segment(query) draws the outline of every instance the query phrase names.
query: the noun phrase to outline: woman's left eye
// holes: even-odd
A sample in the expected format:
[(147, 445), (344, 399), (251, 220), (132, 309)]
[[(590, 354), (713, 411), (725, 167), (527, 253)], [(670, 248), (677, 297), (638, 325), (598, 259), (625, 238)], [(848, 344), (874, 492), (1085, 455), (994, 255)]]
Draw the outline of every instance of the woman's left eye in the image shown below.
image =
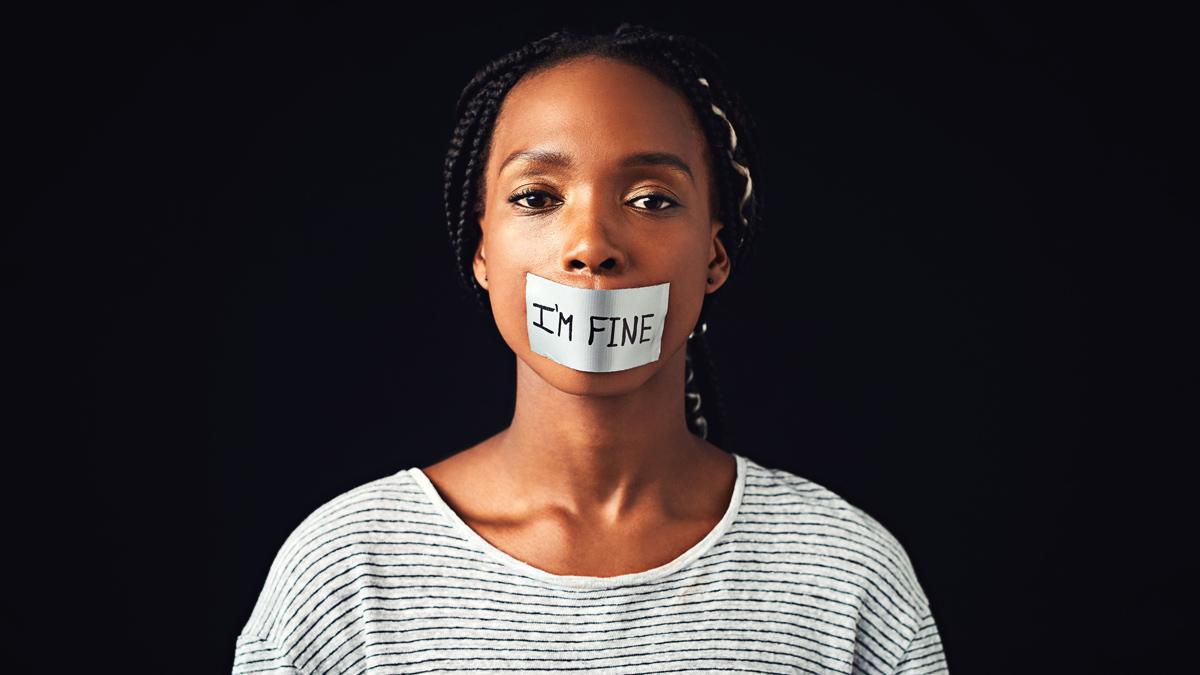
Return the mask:
[(642, 210), (651, 210), (655, 211), (662, 210), (667, 210), (677, 205), (677, 202), (666, 196), (656, 193), (644, 195), (635, 198), (630, 202), (636, 202), (642, 200), (648, 200), (660, 202), (665, 202), (667, 206), (657, 206), (647, 207)]

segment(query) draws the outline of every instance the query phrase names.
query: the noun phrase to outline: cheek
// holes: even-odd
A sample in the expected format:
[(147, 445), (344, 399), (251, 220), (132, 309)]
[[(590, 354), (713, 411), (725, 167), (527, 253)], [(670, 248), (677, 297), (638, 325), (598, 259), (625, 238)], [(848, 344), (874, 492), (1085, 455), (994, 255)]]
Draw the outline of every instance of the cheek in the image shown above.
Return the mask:
[(492, 294), (491, 303), (494, 321), (502, 337), (512, 350), (519, 353), (527, 349), (529, 344), (525, 321), (526, 314), (525, 310), (524, 283), (523, 275), (510, 279), (506, 276), (500, 287)]
[(667, 324), (664, 340), (676, 344), (686, 343), (688, 334), (694, 329), (701, 311), (705, 293), (703, 272), (690, 269), (674, 275), (671, 288)]
[(539, 269), (539, 242), (529, 237), (515, 236), (511, 228), (500, 228), (488, 238), (488, 261), (489, 299), (495, 324), (505, 342), (517, 353), (523, 353), (529, 349), (528, 335), (526, 331), (525, 272)]
[(697, 324), (706, 293), (707, 259), (703, 254), (707, 252), (694, 249), (694, 242), (681, 243), (680, 247), (674, 250), (690, 250), (691, 252), (662, 259), (658, 268), (659, 278), (671, 281), (667, 320), (663, 335), (665, 353), (667, 344), (677, 348), (687, 343), (687, 337)]

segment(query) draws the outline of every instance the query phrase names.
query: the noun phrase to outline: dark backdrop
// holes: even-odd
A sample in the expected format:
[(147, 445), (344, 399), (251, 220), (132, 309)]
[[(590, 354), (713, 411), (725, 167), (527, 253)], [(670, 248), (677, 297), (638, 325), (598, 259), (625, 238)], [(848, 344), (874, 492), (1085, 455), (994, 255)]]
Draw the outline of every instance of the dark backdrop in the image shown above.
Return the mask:
[(458, 290), (441, 212), (442, 164), (458, 90), (484, 61), (561, 26), (608, 30), (625, 18), (695, 35), (723, 54), (758, 120), (765, 161), (755, 179), (771, 200), (770, 226), (746, 269), (736, 271), (710, 332), (733, 434), (725, 447), (822, 483), (879, 518), (904, 543), (935, 611), (953, 673), (1161, 672), (1183, 638), (1181, 535), (1192, 530), (1181, 458), (1193, 442), (1170, 424), (1191, 415), (1179, 333), (1196, 307), (1186, 291), (1196, 269), (1177, 234), (1194, 222), (1194, 40), (1185, 17), (1148, 7), (943, 2), (824, 4), (783, 14), (728, 2), (715, 17), (689, 5), (573, 9), (572, 5), (415, 8), (280, 3), (230, 8), (67, 6), (18, 11), (7, 22), (9, 157), (17, 169), (3, 251), (11, 378), (11, 557), (28, 566), (19, 579), (18, 656), (63, 670), (111, 663), (154, 672), (229, 672), (234, 641), (288, 532), (321, 502), (365, 481), (444, 457), (503, 428), (513, 412), (513, 356)]

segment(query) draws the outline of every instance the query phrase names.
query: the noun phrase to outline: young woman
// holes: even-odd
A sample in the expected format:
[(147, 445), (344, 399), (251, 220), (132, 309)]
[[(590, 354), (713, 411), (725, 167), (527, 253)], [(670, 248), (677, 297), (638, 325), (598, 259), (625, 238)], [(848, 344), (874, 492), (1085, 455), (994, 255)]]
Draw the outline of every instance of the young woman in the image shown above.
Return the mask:
[(314, 511), (284, 542), (236, 646), (234, 672), (684, 672), (945, 673), (946, 663), (928, 601), (900, 544), (878, 521), (818, 484), (719, 447), (721, 423), (704, 342), (708, 306), (744, 253), (763, 211), (751, 123), (714, 54), (694, 40), (625, 24), (608, 36), (549, 35), (486, 65), (464, 89), (445, 167), (446, 211), (460, 272), (516, 356), (517, 402), (510, 427), (431, 466), (409, 468), (346, 492)]

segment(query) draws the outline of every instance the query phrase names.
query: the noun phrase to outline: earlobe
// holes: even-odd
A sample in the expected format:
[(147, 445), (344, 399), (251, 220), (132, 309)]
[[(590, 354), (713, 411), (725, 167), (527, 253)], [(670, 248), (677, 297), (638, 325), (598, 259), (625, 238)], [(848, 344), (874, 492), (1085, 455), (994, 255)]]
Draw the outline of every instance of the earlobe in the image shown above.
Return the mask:
[(707, 276), (708, 292), (710, 293), (721, 287), (728, 278), (730, 267), (730, 261), (724, 244), (718, 235), (723, 228), (723, 223), (714, 220), (712, 231), (712, 238), (710, 247), (709, 262), (707, 268)]
[(486, 262), (486, 255), (482, 238), (481, 239), (476, 250), (473, 262), (473, 271), (475, 275), (477, 283), (486, 290), (488, 287), (488, 280)]

